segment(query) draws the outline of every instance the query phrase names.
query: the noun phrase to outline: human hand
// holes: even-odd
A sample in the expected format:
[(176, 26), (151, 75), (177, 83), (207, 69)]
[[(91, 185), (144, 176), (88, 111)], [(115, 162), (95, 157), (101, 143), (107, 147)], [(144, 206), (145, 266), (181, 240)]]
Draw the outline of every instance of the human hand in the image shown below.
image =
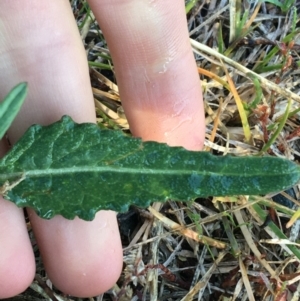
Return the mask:
[[(114, 62), (114, 66), (123, 106), (133, 134), (147, 140), (163, 141), (173, 145), (180, 145), (192, 150), (198, 150), (202, 148), (204, 137), (204, 124), (201, 88), (188, 38), (183, 1), (165, 0), (89, 0), (90, 4), (105, 36)], [(43, 1), (3, 0), (0, 4), (0, 100), (17, 83), (27, 81), (29, 85), (29, 94), (19, 114), (8, 133), (11, 143), (17, 141), (27, 128), (33, 123), (48, 124), (58, 120), (63, 115), (68, 114), (77, 122), (95, 122), (95, 114), (86, 57), (68, 1), (64, 0)], [(28, 209), (28, 213), (47, 273), (54, 285), (65, 293), (80, 297), (84, 297), (97, 295), (109, 289), (118, 279), (122, 265), (122, 251), (115, 214), (110, 211), (100, 211), (93, 222), (87, 222), (77, 219), (70, 221), (58, 216), (49, 221), (40, 219), (32, 210)], [(29, 286), (35, 274), (35, 262), (22, 211), (8, 201), (0, 200), (0, 298), (8, 298), (21, 292)], [(8, 149), (2, 140), (2, 155)]]

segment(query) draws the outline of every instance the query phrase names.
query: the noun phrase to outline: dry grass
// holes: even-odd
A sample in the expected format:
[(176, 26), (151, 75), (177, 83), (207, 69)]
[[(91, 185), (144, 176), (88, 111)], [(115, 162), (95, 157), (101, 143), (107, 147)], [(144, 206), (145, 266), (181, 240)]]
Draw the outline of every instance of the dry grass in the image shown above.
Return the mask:
[[(299, 300), (300, 287), (299, 252), (299, 232), (300, 224), (297, 220), (289, 229), (286, 224), (299, 206), (299, 194), (298, 187), (280, 194), (292, 209), (272, 201), (272, 196), (251, 198), (244, 196), (198, 200), (191, 204), (171, 201), (164, 205), (155, 202), (147, 211), (134, 208), (128, 213), (119, 215), (120, 228), (124, 249), (124, 270), (117, 284), (107, 293), (89, 300), (186, 300), (265, 300), (270, 301)], [(212, 0), (206, 1), (190, 1), (192, 9), (188, 12), (188, 25), (204, 93), (207, 131), (205, 144), (206, 150), (219, 155), (232, 154), (241, 156), (265, 153), (295, 161), (299, 161), (299, 113), (300, 90), (298, 53), (300, 48), (299, 34), (299, 15), (296, 7), (283, 7), (284, 12), (278, 7), (269, 3), (232, 0)], [(92, 82), (99, 125), (105, 127), (128, 130), (128, 125), (124, 115), (111, 68), (112, 64), (107, 47), (91, 13), (87, 14), (81, 1), (72, 0), (72, 5), (90, 61)], [(47, 280), (37, 249), (37, 277), (30, 289), (17, 300), (81, 300), (64, 296), (46, 286)]]

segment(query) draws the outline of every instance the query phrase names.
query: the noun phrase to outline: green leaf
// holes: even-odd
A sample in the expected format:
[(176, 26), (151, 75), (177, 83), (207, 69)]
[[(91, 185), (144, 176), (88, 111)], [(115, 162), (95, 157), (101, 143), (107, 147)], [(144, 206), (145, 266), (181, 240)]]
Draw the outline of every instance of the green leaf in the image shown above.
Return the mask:
[(0, 139), (2, 138), (15, 118), (19, 111), (26, 97), (27, 93), (27, 84), (25, 83), (20, 83), (9, 92), (9, 93), (0, 104)]
[(299, 181), (299, 169), (297, 165), (287, 160), (270, 157), (247, 157), (213, 156), (206, 152), (188, 151), (180, 147), (170, 147), (165, 144), (153, 142), (143, 142), (137, 138), (126, 137), (121, 131), (102, 130), (93, 124), (76, 124), (67, 115), (58, 122), (46, 127), (36, 125), (32, 126), (7, 155), (0, 162), (0, 192), (8, 199), (14, 202), (20, 207), (33, 207), (42, 218), (49, 218), (59, 214), (71, 220), (76, 216), (86, 220), (92, 220), (99, 209), (108, 209), (125, 212), (131, 204), (143, 207), (147, 206), (153, 201), (163, 201), (170, 199), (186, 201), (198, 197), (246, 194), (256, 195), (284, 189)]

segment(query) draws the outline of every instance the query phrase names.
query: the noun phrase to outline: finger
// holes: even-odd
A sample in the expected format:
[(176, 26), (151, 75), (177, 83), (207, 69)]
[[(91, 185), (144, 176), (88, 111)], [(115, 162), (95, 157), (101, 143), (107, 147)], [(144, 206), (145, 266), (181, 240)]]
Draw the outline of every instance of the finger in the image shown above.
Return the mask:
[(119, 231), (117, 226), (115, 213), (110, 211), (100, 211), (93, 222), (88, 222), (78, 219), (70, 221), (58, 216), (48, 221), (42, 220), (30, 209), (31, 219), (35, 228), (35, 234), (39, 241), (40, 250), (43, 255), (43, 261), (47, 271), (48, 275), (55, 285), (63, 291), (71, 295), (82, 297), (99, 295), (113, 286), (119, 277), (122, 266), (122, 250), (119, 241)]
[(106, 38), (113, 60), (122, 103), (132, 131), (135, 135), (150, 140), (164, 141), (172, 145), (180, 145), (193, 150), (202, 148), (205, 130), (202, 94), (196, 67), (189, 40), (183, 1), (165, 0), (131, 0), (127, 1), (107, 0), (88, 0)]
[[(27, 81), (29, 85), (29, 94), (9, 133), (9, 137), (13, 143), (21, 136), (26, 128), (33, 123), (47, 124), (59, 120), (63, 114), (69, 114), (76, 122), (95, 122), (95, 114), (85, 54), (73, 16), (67, 0), (61, 0), (42, 2), (38, 0), (30, 1), (17, 0), (1, 2), (0, 9), (1, 31), (0, 60), (0, 93), (7, 93), (9, 88), (22, 81)], [(119, 276), (122, 264), (122, 252), (115, 214), (111, 212), (100, 212), (93, 222), (85, 222), (78, 219), (70, 221), (57, 217), (49, 221), (42, 220), (30, 209), (30, 217), (34, 232), (39, 245), (47, 272), (54, 285), (65, 293), (81, 297), (97, 295), (110, 288), (115, 282)], [(10, 233), (15, 230), (10, 228)]]
[[(35, 262), (24, 219), (23, 212), (22, 210), (17, 208), (14, 204), (0, 197), (0, 276), (0, 299), (5, 298), (9, 298), (22, 292), (28, 287), (34, 278), (35, 270)], [(7, 149), (6, 141), (4, 139), (0, 141), (0, 158), (2, 157)]]

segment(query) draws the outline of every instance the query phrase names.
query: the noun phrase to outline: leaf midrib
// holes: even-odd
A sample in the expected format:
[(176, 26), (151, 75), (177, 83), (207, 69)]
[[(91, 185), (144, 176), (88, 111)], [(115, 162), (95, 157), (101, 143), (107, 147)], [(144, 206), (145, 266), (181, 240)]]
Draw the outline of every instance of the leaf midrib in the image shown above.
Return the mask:
[[(35, 169), (37, 170), (21, 171), (17, 172), (0, 174), (0, 180), (4, 181), (10, 178), (20, 177), (23, 175), (31, 177), (39, 177), (55, 175), (72, 175), (80, 173), (98, 172), (99, 174), (105, 172), (117, 173), (130, 174), (144, 174), (167, 175), (215, 175), (220, 176), (221, 171), (216, 172), (206, 171), (208, 170), (199, 171), (176, 169), (170, 169), (144, 168), (146, 167), (138, 168), (123, 167), (117, 166), (116, 167), (110, 166), (95, 166), (93, 167), (77, 167), (55, 168)], [(241, 176), (246, 177), (248, 173), (242, 174), (241, 172), (235, 173), (231, 173), (227, 171), (224, 176)], [(258, 171), (257, 174), (249, 173), (249, 179), (257, 175), (261, 175), (261, 171)], [(286, 175), (291, 175), (291, 173), (286, 173)], [(276, 176), (276, 173), (273, 174)]]

